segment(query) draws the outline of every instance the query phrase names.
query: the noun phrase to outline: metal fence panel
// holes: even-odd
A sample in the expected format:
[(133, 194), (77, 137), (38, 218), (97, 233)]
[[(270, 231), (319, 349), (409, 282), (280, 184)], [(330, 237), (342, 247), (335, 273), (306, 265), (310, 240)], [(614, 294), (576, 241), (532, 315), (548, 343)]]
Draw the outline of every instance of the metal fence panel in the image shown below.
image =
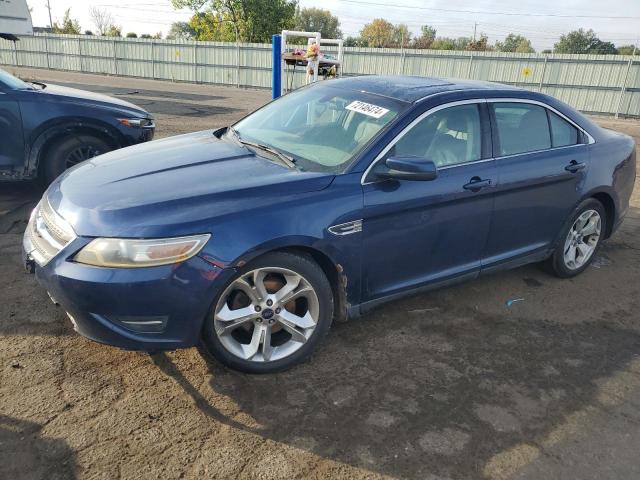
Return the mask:
[[(515, 85), (552, 95), (585, 112), (640, 117), (640, 61), (627, 56), (601, 55), (520, 54), (516, 53), (386, 49), (347, 47), (344, 51), (342, 74), (346, 76), (375, 74), (436, 76), (493, 81)], [(16, 43), (0, 39), (0, 64), (190, 82), (262, 88), (269, 88), (271, 83), (271, 46), (267, 44), (204, 42), (120, 38), (74, 35), (37, 34), (23, 37)], [(305, 83), (304, 67), (288, 68), (284, 81), (288, 88), (297, 88)], [(322, 49), (328, 53), (335, 53), (335, 47), (327, 46)]]

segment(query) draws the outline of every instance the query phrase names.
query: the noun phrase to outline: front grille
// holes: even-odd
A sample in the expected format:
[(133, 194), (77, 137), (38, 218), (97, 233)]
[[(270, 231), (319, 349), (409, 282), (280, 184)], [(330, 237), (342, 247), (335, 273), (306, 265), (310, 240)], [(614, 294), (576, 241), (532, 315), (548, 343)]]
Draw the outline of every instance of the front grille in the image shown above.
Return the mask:
[(45, 265), (76, 237), (75, 233), (69, 224), (53, 210), (45, 196), (38, 205), (32, 214), (24, 236), (24, 247), (27, 254), (29, 255), (41, 266)]

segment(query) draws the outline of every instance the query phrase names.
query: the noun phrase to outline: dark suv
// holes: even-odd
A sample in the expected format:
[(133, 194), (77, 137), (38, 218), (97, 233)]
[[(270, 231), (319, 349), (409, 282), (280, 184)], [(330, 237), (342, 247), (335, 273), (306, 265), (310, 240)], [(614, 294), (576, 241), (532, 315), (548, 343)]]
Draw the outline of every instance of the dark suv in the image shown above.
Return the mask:
[(66, 169), (80, 162), (115, 149), (147, 141), (153, 138), (155, 128), (153, 118), (148, 112), (128, 102), (91, 92), (36, 82), (25, 82), (0, 69), (0, 174), (0, 180), (18, 180), (38, 178), (48, 184)]

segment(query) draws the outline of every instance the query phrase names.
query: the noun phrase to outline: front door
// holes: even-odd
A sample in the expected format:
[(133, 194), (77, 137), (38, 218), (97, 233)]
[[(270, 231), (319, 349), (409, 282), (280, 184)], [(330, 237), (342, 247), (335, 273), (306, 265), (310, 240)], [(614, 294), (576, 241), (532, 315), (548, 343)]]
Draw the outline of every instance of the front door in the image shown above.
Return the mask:
[(479, 270), (481, 257), (487, 240), (493, 204), (493, 187), (497, 180), (494, 163), (488, 152), (488, 118), (484, 101), (476, 101), (438, 109), (420, 117), (402, 132), (380, 161), (391, 156), (415, 156), (433, 161), (438, 169), (437, 179), (429, 181), (395, 180), (380, 180), (368, 175), (364, 183), (363, 246), (364, 301), (371, 300), (465, 274), (475, 275)]

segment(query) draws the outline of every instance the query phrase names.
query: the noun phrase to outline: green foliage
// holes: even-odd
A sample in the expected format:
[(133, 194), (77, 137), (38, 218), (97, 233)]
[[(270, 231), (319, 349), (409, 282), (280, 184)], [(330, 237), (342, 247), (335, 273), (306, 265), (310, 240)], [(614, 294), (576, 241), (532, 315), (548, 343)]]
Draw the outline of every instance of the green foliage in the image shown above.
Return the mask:
[(152, 35), (148, 34), (142, 34), (141, 33), (140, 38), (145, 39), (151, 39), (153, 38)]
[(235, 41), (235, 33), (234, 24), (237, 28), (241, 40), (251, 42), (270, 42), (272, 34), (277, 33), (284, 29), (289, 29), (293, 27), (297, 4), (297, 0), (171, 0), (174, 8), (189, 8), (195, 12), (189, 24), (195, 31), (197, 40)]
[(111, 25), (107, 31), (106, 30), (105, 36), (112, 37), (120, 37), (122, 36), (121, 27), (120, 27), (116, 25)]
[(436, 29), (429, 25), (423, 25), (421, 28), (421, 35), (413, 40), (412, 46), (415, 48), (424, 49), (430, 49), (436, 37)]
[(294, 30), (313, 32), (320, 32), (322, 38), (333, 39), (342, 38), (342, 32), (340, 29), (340, 24), (339, 19), (328, 10), (316, 8), (301, 8), (297, 7), (294, 21)]
[(583, 54), (614, 54), (618, 53), (613, 43), (600, 40), (592, 29), (587, 30), (581, 29), (573, 31), (561, 36), (560, 41), (554, 45), (554, 53)]
[(618, 47), (617, 46), (618, 54), (623, 55), (640, 55), (640, 49), (633, 45), (626, 45)]
[(62, 21), (62, 25), (60, 25), (56, 22), (53, 24), (52, 29), (53, 33), (62, 34), (66, 34), (81, 35), (81, 27), (78, 21), (70, 17), (70, 8), (65, 11), (65, 13)]
[(190, 24), (189, 22), (173, 22), (167, 35), (167, 39), (177, 39), (190, 40), (196, 38), (196, 32)]
[(510, 33), (503, 42), (497, 41), (495, 45), (496, 50), (503, 52), (531, 53), (535, 53), (535, 49), (531, 46), (531, 41), (526, 38), (526, 37), (512, 33)]
[(138, 35), (134, 32), (129, 32), (126, 34), (126, 38), (138, 38)]
[(472, 40), (470, 37), (460, 37), (456, 38), (442, 37), (437, 37), (433, 42), (431, 46), (432, 49), (443, 50), (467, 50)]
[(84, 35), (88, 36), (92, 36), (95, 34), (90, 30), (85, 30)]

